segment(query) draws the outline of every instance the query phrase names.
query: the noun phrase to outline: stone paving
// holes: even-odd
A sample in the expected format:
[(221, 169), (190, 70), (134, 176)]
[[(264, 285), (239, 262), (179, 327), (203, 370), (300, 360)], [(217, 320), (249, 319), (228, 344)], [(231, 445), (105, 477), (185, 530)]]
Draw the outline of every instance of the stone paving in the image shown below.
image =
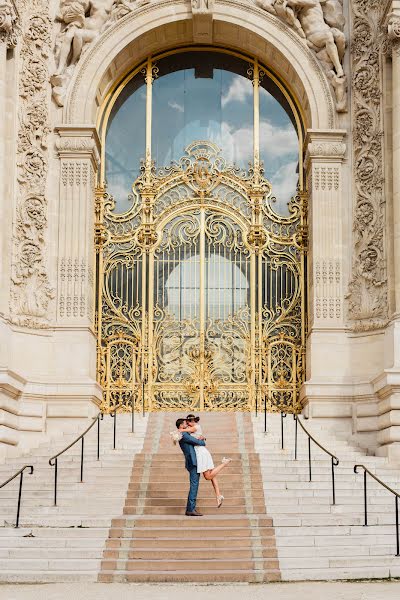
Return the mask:
[(8, 584), (0, 585), (0, 600), (69, 600), (73, 597), (77, 600), (189, 600), (247, 600), (400, 600), (400, 580), (389, 582), (375, 582), (355, 583), (343, 582), (260, 584), (220, 585), (207, 586), (174, 584), (166, 585), (138, 584), (104, 584), (100, 583), (86, 584), (62, 584), (12, 585)]

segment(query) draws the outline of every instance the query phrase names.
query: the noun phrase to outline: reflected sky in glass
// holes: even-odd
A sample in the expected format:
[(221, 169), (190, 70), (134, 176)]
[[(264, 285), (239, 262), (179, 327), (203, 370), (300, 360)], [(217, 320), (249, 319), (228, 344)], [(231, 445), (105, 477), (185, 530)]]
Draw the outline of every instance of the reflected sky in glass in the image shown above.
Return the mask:
[[(156, 80), (153, 87), (153, 139), (152, 143), (153, 153), (157, 166), (166, 165), (184, 155), (185, 148), (195, 140), (206, 140), (216, 143), (222, 150), (222, 156), (230, 163), (246, 168), (252, 159), (253, 121), (253, 88), (250, 80), (238, 74), (215, 68), (208, 71), (206, 76), (199, 76), (198, 70), (193, 68), (169, 73)], [(250, 135), (250, 143), (247, 143), (247, 135)]]
[(140, 160), (145, 157), (146, 93), (146, 88), (143, 75), (139, 73), (127, 85), (115, 104), (109, 121), (106, 138), (106, 174), (107, 190), (115, 199), (117, 204), (116, 211), (120, 213), (128, 210), (131, 204), (128, 200), (128, 196), (131, 192), (132, 184), (138, 176), (140, 171)]
[[(159, 76), (153, 81), (152, 154), (157, 167), (167, 166), (184, 155), (186, 147), (194, 141), (203, 140), (214, 142), (221, 148), (221, 153), (227, 162), (247, 169), (253, 158), (253, 86), (247, 75), (248, 63), (229, 55), (221, 53), (191, 51), (166, 57), (158, 62)], [(143, 74), (139, 73), (126, 86), (114, 105), (108, 125), (106, 140), (106, 179), (109, 193), (117, 200), (116, 212), (125, 212), (130, 206), (128, 199), (132, 184), (140, 173), (140, 160), (145, 157), (146, 89)], [(277, 213), (288, 214), (287, 204), (296, 191), (298, 176), (298, 141), (296, 129), (290, 117), (291, 112), (286, 100), (278, 88), (268, 77), (264, 77), (260, 89), (260, 159), (264, 162), (265, 176), (273, 185), (273, 195), (278, 199), (273, 205)]]
[(276, 197), (276, 201), (272, 206), (277, 213), (284, 215), (288, 214), (288, 203), (297, 190), (298, 174), (298, 162), (299, 150), (297, 132), (290, 118), (284, 108), (270, 92), (261, 87), (260, 92), (260, 159), (264, 162), (265, 176), (272, 184), (272, 195)]
[[(210, 254), (205, 263), (205, 273), (206, 287), (205, 291), (206, 313), (207, 318), (216, 318), (225, 319), (247, 304), (248, 282), (240, 268), (231, 261), (218, 254)], [(165, 286), (167, 291), (167, 304), (169, 312), (176, 315), (179, 319), (190, 318), (192, 314), (199, 314), (200, 275), (199, 264), (199, 256), (195, 256), (180, 262), (178, 266), (174, 268), (168, 278)]]

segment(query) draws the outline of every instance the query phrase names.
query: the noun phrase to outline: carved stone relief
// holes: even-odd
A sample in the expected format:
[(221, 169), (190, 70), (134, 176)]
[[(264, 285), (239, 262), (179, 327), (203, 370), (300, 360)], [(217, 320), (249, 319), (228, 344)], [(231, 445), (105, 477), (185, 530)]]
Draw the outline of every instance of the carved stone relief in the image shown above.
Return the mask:
[(343, 60), (346, 48), (346, 40), (344, 32), (345, 20), (343, 12), (343, 0), (255, 0), (256, 4), (261, 8), (274, 15), (293, 29), (316, 54), (323, 66), (331, 83), (336, 99), (336, 108), (338, 112), (347, 112), (347, 78), (343, 70)]
[(54, 293), (49, 281), (45, 258), (46, 253), (47, 205), (45, 192), (48, 167), (47, 138), (49, 133), (48, 118), (49, 94), (47, 60), (50, 52), (50, 40), (51, 22), (48, 15), (48, 0), (38, 0), (35, 4), (35, 8), (24, 12), (23, 34), (21, 51), (19, 124), (17, 153), (17, 167), (18, 193), (13, 242), (12, 271), (12, 281), (10, 313), (13, 322), (20, 325), (37, 328), (47, 327), (49, 320), (49, 305)]
[(74, 69), (82, 54), (88, 46), (92, 42), (111, 25), (137, 8), (149, 3), (151, 0), (135, 0), (131, 1), (123, 0), (61, 0), (59, 11), (55, 20), (61, 24), (56, 38), (55, 51), (56, 69), (51, 78), (54, 99), (59, 106), (63, 106), (65, 94)]
[(388, 295), (386, 265), (385, 214), (383, 155), (380, 52), (381, 44), (379, 24), (382, 5), (381, 0), (352, 0), (353, 18), (353, 35), (351, 52), (353, 73), (353, 112), (354, 134), (353, 149), (355, 188), (355, 204), (353, 222), (354, 250), (352, 275), (348, 293), (348, 313), (355, 331), (367, 331), (385, 326), (388, 319)]
[(6, 44), (8, 48), (12, 48), (16, 46), (20, 32), (19, 19), (18, 11), (16, 6), (14, 0), (0, 0), (0, 42)]

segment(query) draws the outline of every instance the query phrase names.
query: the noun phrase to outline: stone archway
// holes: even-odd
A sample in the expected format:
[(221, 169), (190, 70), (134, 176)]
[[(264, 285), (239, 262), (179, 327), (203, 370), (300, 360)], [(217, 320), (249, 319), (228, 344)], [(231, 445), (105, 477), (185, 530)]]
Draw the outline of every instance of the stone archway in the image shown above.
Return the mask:
[[(83, 55), (70, 83), (63, 113), (63, 124), (95, 124), (99, 106), (113, 85), (127, 70), (153, 52), (176, 46), (186, 45), (194, 42), (193, 27), (193, 14), (189, 4), (177, 2), (160, 2), (146, 5), (134, 11), (105, 31)], [(229, 2), (225, 0), (215, 4), (213, 11), (213, 33), (206, 43), (229, 47), (253, 55), (279, 75), (293, 92), (303, 109), (307, 128), (326, 130), (335, 128), (337, 118), (331, 89), (320, 63), (301, 38), (278, 19), (254, 5), (237, 2)]]
[[(338, 120), (331, 88), (319, 62), (298, 35), (277, 19), (255, 6), (225, 1), (214, 4), (213, 12), (212, 43), (255, 55), (284, 81), (301, 107), (307, 136), (305, 150), (309, 204), (312, 208), (309, 225), (311, 236), (308, 271), (309, 335), (307, 349), (308, 381), (318, 376), (321, 349), (326, 342), (319, 332), (329, 330), (335, 347), (344, 335), (344, 286), (348, 257), (344, 243), (342, 215), (350, 209), (342, 182), (346, 147), (344, 143), (345, 131), (336, 128)], [(86, 51), (77, 66), (66, 96), (62, 122), (58, 128), (57, 148), (60, 160), (60, 227), (73, 232), (86, 232), (87, 243), (80, 245), (77, 253), (73, 235), (65, 235), (58, 253), (58, 284), (57, 312), (60, 325), (73, 324), (63, 308), (65, 302), (65, 267), (73, 256), (74, 263), (89, 265), (82, 273), (82, 297), (84, 306), (92, 306), (94, 297), (93, 276), (89, 266), (94, 251), (93, 238), (94, 191), (99, 163), (100, 142), (96, 124), (102, 102), (113, 90), (122, 76), (152, 52), (159, 50), (193, 43), (193, 12), (186, 3), (162, 2), (143, 6), (128, 15), (105, 31)], [(307, 401), (310, 384), (305, 384), (303, 397)], [(77, 208), (71, 211), (68, 204), (71, 197)], [(79, 310), (73, 321), (79, 327)], [(80, 322), (88, 324), (87, 312)]]

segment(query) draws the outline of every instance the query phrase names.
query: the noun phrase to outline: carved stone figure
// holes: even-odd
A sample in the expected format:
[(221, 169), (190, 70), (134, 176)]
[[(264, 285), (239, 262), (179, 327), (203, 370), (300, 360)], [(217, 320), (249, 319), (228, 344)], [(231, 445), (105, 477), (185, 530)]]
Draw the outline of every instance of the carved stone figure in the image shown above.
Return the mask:
[(346, 40), (343, 30), (345, 23), (342, 0), (256, 0), (257, 5), (270, 13), (274, 14), (297, 32), (301, 37), (305, 39), (308, 46), (315, 51), (327, 72), (336, 96), (337, 112), (345, 112), (347, 104), (347, 81), (343, 71), (342, 62), (346, 47)]
[(55, 72), (51, 78), (53, 89), (53, 97), (58, 105), (62, 107), (67, 86), (72, 74), (74, 67), (79, 60), (86, 45), (92, 42), (106, 29), (114, 22), (125, 16), (134, 9), (148, 3), (150, 0), (135, 0), (130, 2), (126, 0), (61, 0), (60, 11), (56, 18), (62, 25), (56, 40), (55, 50), (57, 66)]
[(290, 3), (290, 0), (275, 0), (274, 8), (277, 15), (279, 17), (286, 22), (292, 27), (296, 30), (299, 35), (304, 38), (306, 37), (305, 33), (293, 7)]
[(63, 0), (61, 7), (60, 13), (57, 17), (65, 26), (62, 30), (58, 40), (59, 47), (58, 66), (55, 75), (62, 75), (68, 65), (74, 65), (78, 60), (81, 54), (84, 44), (91, 42), (96, 38), (109, 18), (115, 0)]

